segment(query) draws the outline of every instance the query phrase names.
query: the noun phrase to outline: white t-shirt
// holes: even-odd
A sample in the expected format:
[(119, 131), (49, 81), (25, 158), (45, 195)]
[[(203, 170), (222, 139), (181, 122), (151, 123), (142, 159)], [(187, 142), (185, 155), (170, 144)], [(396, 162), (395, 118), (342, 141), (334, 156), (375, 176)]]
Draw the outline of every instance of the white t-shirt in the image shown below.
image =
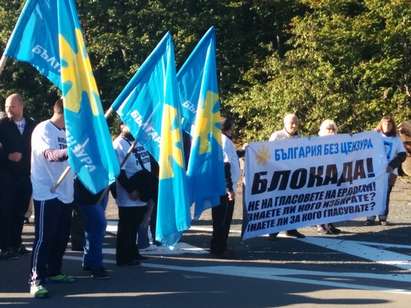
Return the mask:
[(241, 174), (239, 163), (239, 159), (237, 154), (236, 149), (233, 143), (228, 137), (223, 134), (222, 135), (222, 147), (224, 159), (225, 164), (226, 162), (230, 163), (231, 178), (233, 185), (233, 191), (236, 192), (237, 188), (237, 184)]
[(273, 132), (269, 139), (269, 141), (282, 140), (292, 138), (296, 138), (300, 136), (298, 134), (292, 135), (291, 135), (284, 129), (282, 130), (281, 130)]
[(31, 180), (33, 188), (33, 199), (40, 201), (57, 198), (64, 203), (68, 204), (73, 202), (73, 195), (74, 191), (73, 184), (73, 176), (71, 170), (58, 187), (55, 192), (51, 192), (51, 189), (68, 165), (68, 161), (55, 162), (49, 161), (45, 158), (44, 153), (47, 150), (63, 149), (67, 147), (65, 130), (59, 128), (53, 124), (49, 119), (38, 124), (33, 131), (31, 139), (31, 146), (32, 150), (31, 157)]
[[(406, 152), (404, 145), (400, 138), (397, 136), (387, 136), (382, 133), (380, 133), (381, 136), (383, 140), (385, 150), (387, 157), (388, 162), (391, 162), (396, 156), (398, 154), (402, 152)], [(393, 174), (397, 174), (397, 169), (395, 169)]]
[[(128, 178), (132, 177), (135, 173), (142, 170), (142, 168), (137, 157), (139, 154), (146, 170), (151, 171), (150, 157), (148, 152), (144, 148), (141, 144), (137, 143), (137, 144), (133, 152), (128, 158), (125, 163), (120, 169), (125, 170), (125, 171)], [(118, 181), (116, 183), (116, 189), (117, 195), (116, 202), (118, 206), (123, 207), (127, 207), (144, 206), (147, 204), (140, 200), (131, 200), (127, 191), (122, 187)], [(113, 141), (113, 146), (115, 150), (120, 164), (122, 163), (132, 143), (121, 136), (119, 136)]]

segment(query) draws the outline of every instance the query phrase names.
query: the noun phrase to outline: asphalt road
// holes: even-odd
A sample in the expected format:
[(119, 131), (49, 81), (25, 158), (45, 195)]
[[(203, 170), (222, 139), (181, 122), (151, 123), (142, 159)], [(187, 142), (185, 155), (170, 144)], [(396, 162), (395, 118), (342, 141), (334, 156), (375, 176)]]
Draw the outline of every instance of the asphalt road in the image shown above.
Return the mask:
[[(45, 300), (32, 299), (28, 292), (29, 255), (13, 261), (0, 261), (0, 306), (15, 307), (100, 307), (255, 307), (354, 307), (366, 305), (370, 307), (408, 307), (411, 297), (411, 202), (400, 205), (394, 203), (391, 208), (390, 225), (365, 227), (360, 220), (338, 224), (343, 231), (340, 236), (319, 237), (313, 227), (300, 230), (308, 237), (300, 240), (285, 238), (270, 239), (265, 237), (241, 241), (240, 236), (241, 208), (237, 208), (229, 244), (236, 256), (230, 260), (211, 258), (207, 251), (211, 233), (209, 214), (198, 222), (184, 236), (181, 244), (172, 251), (165, 249), (154, 249), (143, 252), (151, 258), (140, 266), (128, 267), (116, 267), (114, 260), (116, 221), (115, 209), (111, 205), (107, 214), (111, 219), (105, 243), (105, 263), (112, 276), (111, 280), (94, 280), (81, 270), (81, 253), (67, 250), (64, 266), (65, 272), (76, 277), (78, 281), (69, 285), (48, 285), (52, 297)], [(30, 247), (33, 237), (33, 227), (29, 225), (24, 228), (24, 241)]]

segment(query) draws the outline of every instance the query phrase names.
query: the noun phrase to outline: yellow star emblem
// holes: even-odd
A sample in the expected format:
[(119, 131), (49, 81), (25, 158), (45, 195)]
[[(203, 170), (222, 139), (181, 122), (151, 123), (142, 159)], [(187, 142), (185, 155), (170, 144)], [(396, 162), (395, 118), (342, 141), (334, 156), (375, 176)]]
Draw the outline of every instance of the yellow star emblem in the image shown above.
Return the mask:
[(262, 146), (257, 150), (256, 155), (256, 160), (259, 165), (264, 165), (269, 161), (270, 157), (270, 153), (269, 148), (265, 146)]
[(70, 85), (67, 92), (63, 93), (65, 108), (75, 113), (79, 112), (83, 93), (87, 95), (90, 103), (92, 112), (96, 117), (100, 112), (97, 100), (99, 96), (97, 86), (93, 74), (89, 58), (87, 54), (86, 49), (81, 31), (79, 29), (75, 29), (75, 33), (77, 48), (77, 54), (70, 45), (63, 35), (59, 34), (60, 54), (60, 58), (63, 63), (61, 73), (62, 84)]
[(210, 141), (213, 137), (221, 146), (221, 130), (217, 126), (221, 120), (219, 111), (214, 112), (213, 110), (215, 106), (218, 102), (218, 94), (208, 90), (205, 99), (199, 102), (199, 106), (197, 116), (196, 123), (193, 134), (193, 139), (199, 138), (200, 142), (200, 155), (211, 151), (211, 143)]
[(160, 180), (170, 178), (174, 176), (172, 168), (173, 159), (181, 168), (184, 168), (184, 162), (182, 148), (182, 136), (181, 132), (176, 125), (174, 125), (177, 115), (177, 110), (173, 107), (165, 103), (163, 112), (162, 133), (160, 156), (159, 162), (160, 164), (160, 172), (159, 176)]

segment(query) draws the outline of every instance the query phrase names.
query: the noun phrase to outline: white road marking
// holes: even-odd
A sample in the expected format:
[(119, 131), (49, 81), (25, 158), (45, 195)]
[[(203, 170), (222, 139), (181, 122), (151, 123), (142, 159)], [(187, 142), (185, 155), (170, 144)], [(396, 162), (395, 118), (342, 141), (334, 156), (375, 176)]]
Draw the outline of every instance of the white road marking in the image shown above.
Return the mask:
[[(206, 232), (211, 232), (213, 231), (212, 227), (202, 226), (191, 226), (189, 230), (195, 231)], [(231, 228), (230, 231), (230, 233), (241, 234), (241, 230), (236, 230)]]
[[(390, 251), (385, 249), (381, 249), (381, 247), (406, 249), (411, 249), (411, 245), (396, 244), (372, 242), (346, 240), (342, 238), (331, 237), (325, 238), (324, 237), (313, 236), (297, 240), (299, 240), (309, 244), (318, 246), (362, 258), (380, 264), (394, 266), (401, 269), (411, 271), (411, 256), (409, 255)], [(207, 253), (206, 250), (200, 248), (196, 251), (194, 246), (181, 249), (178, 249), (173, 252), (164, 247), (162, 251), (148, 252), (146, 253), (149, 254), (177, 255), (183, 253), (194, 253), (203, 254)], [(211, 232), (213, 227), (201, 226), (191, 226), (190, 230)], [(117, 232), (117, 221), (109, 221), (107, 229), (113, 232)], [(240, 234), (241, 230), (232, 230), (229, 232)], [(280, 233), (277, 237), (286, 237), (284, 234)]]
[[(199, 247), (193, 246), (184, 242), (178, 242), (173, 249), (167, 248), (169, 247), (151, 245), (147, 248), (138, 250), (144, 255), (153, 255), (172, 256), (185, 254), (189, 253), (190, 254), (196, 254), (201, 255), (208, 254), (208, 250)], [(103, 254), (108, 254), (115, 255), (115, 248), (103, 248)]]
[[(110, 221), (107, 221), (107, 226), (106, 231), (112, 233), (117, 233), (117, 221), (112, 220), (108, 220)], [(208, 232), (212, 232), (212, 227), (202, 226), (191, 226), (189, 230), (196, 231)], [(231, 233), (241, 234), (241, 230), (235, 230), (231, 229), (230, 232)]]
[[(272, 267), (232, 266), (204, 266), (198, 267), (167, 265), (150, 263), (144, 263), (143, 266), (149, 268), (190, 272), (208, 274), (214, 274), (230, 276), (290, 282), (341, 288), (356, 289), (394, 293), (411, 294), (411, 289), (396, 289), (339, 281), (337, 280), (358, 279), (365, 279), (379, 281), (391, 281), (401, 283), (411, 283), (411, 274), (381, 274), (349, 272), (329, 272), (302, 270)], [(409, 255), (390, 251), (382, 248), (388, 248), (411, 249), (410, 245), (384, 243), (346, 240), (342, 238), (336, 238), (332, 237), (326, 238), (314, 236), (301, 239), (297, 239), (303, 242), (369, 260), (378, 264), (391, 265), (409, 271), (411, 270), (411, 256)], [(177, 255), (185, 253), (207, 254), (207, 250), (183, 243), (179, 243), (175, 249), (171, 250), (165, 247), (151, 247), (144, 252), (144, 254), (153, 255)], [(213, 228), (205, 226), (193, 226), (189, 229), (196, 231), (211, 232)], [(108, 224), (107, 231), (117, 233), (117, 223), (113, 221)], [(104, 249), (104, 253), (115, 254), (115, 249)], [(78, 260), (82, 258), (66, 256), (69, 259)], [(241, 230), (231, 230), (232, 233), (240, 234)], [(106, 260), (107, 263), (116, 263), (112, 260)], [(284, 237), (280, 232), (279, 237)]]
[[(400, 282), (411, 282), (411, 275), (374, 274), (364, 273), (330, 272), (314, 271), (290, 269), (285, 268), (269, 267), (237, 266), (182, 266), (147, 263), (142, 263), (142, 267), (149, 268), (189, 272), (207, 274), (212, 274), (248, 278), (300, 283), (304, 284), (315, 285), (348, 289), (354, 289), (374, 291), (379, 291), (391, 293), (398, 293), (411, 295), (411, 290), (407, 289), (396, 289), (353, 283), (334, 281), (340, 278), (347, 278), (351, 279), (355, 278), (381, 280)], [(70, 256), (63, 257), (69, 260), (82, 260), (82, 257)], [(104, 261), (106, 263), (115, 264), (114, 260), (109, 259)], [(313, 278), (301, 278), (305, 276), (310, 276)], [(324, 279), (315, 278), (315, 276), (319, 276)]]
[[(375, 248), (370, 246), (383, 246), (382, 243), (373, 243), (352, 241), (339, 238), (306, 237), (298, 240), (306, 243), (337, 251), (365, 259), (373, 261), (378, 264), (392, 265), (398, 268), (410, 271), (411, 269), (411, 255), (403, 254), (382, 249)], [(397, 247), (392, 245), (384, 244), (389, 247)]]
[(367, 242), (369, 241), (355, 241), (356, 243), (360, 243), (364, 245), (370, 246), (381, 247), (395, 248), (406, 249), (410, 249), (411, 251), (411, 245), (407, 245), (390, 243), (369, 242)]

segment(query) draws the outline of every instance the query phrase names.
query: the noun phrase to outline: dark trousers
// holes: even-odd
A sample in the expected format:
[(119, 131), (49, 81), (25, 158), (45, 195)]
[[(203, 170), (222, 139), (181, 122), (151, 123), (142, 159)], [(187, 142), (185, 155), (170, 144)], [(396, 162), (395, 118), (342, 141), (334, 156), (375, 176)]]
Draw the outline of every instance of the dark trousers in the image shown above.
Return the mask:
[(140, 225), (143, 220), (147, 207), (143, 206), (144, 207), (119, 207), (119, 217), (117, 237), (116, 246), (116, 259), (117, 265), (124, 265), (133, 261), (134, 261), (139, 253), (138, 248), (136, 243), (137, 233)]
[(47, 277), (61, 274), (63, 257), (67, 244), (69, 238), (72, 208), (72, 204), (65, 204), (56, 198), (51, 200), (41, 201), (34, 200), (35, 218), (35, 239), (33, 244), (33, 248), (31, 262), (31, 274), (30, 281), (33, 283), (44, 283)]
[(74, 204), (73, 207), (71, 224), (70, 233), (71, 249), (74, 251), (83, 251), (83, 248), (85, 244), (85, 230), (84, 215), (82, 215), (80, 208), (78, 204)]
[[(385, 209), (383, 215), (380, 215), (379, 218), (380, 221), (384, 221), (387, 220), (388, 215), (389, 211), (390, 195), (396, 179), (396, 175), (395, 177), (391, 175), (390, 176), (387, 192), (386, 198)], [(394, 177), (394, 179), (391, 178)]]
[(10, 208), (12, 204), (11, 201), (11, 196), (9, 192), (10, 190), (10, 186), (11, 178), (6, 174), (0, 173), (0, 232), (0, 249), (5, 250), (10, 247), (9, 243), (11, 226), (11, 210)]
[(227, 241), (228, 237), (233, 214), (234, 206), (234, 201), (229, 201), (227, 195), (220, 197), (220, 205), (213, 207), (212, 210), (213, 230), (210, 248), (211, 252), (219, 254), (223, 253), (227, 247)]
[(155, 241), (156, 228), (157, 212), (157, 202), (153, 202), (153, 206), (151, 214), (150, 223), (150, 227), (151, 237), (154, 243)]
[(11, 196), (10, 214), (9, 219), (10, 217), (9, 247), (15, 249), (19, 248), (22, 243), (22, 233), (26, 211), (27, 211), (32, 193), (32, 187), (31, 182), (29, 176), (21, 176), (17, 177), (13, 177), (10, 185), (10, 189), (6, 192)]
[[(380, 214), (379, 217), (378, 215), (379, 221), (386, 221), (389, 213), (389, 207), (390, 195), (393, 187), (395, 183), (397, 177), (396, 176), (391, 174), (389, 177), (387, 192), (386, 197), (386, 201), (384, 205), (384, 211), (381, 216)], [(367, 220), (374, 221), (376, 218), (376, 216), (371, 216), (367, 217)]]

